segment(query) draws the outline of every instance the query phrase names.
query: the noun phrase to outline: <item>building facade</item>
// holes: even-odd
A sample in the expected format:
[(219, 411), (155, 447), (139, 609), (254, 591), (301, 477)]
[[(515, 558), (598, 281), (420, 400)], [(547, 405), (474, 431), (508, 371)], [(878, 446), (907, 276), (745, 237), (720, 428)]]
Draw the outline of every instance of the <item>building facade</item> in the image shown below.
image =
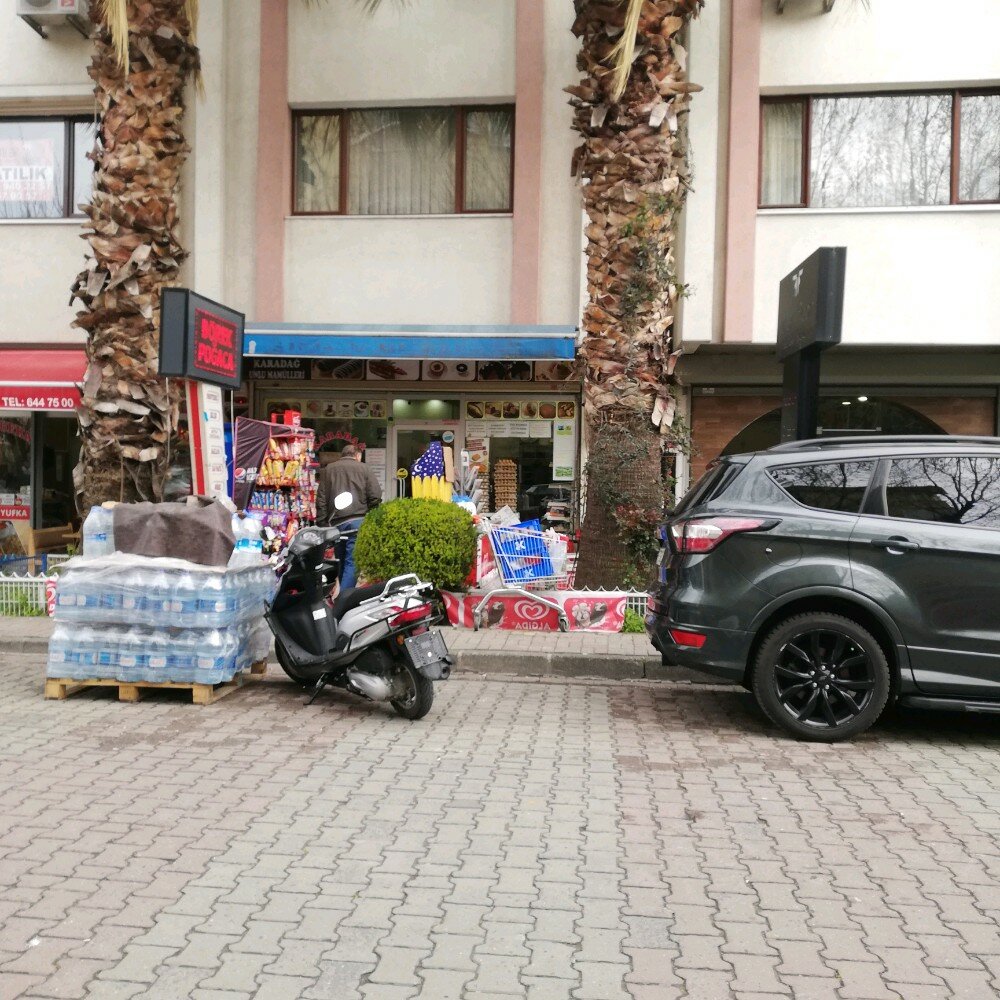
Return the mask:
[[(564, 87), (578, 79), (572, 5), (565, 0), (419, 0), (368, 15), (352, 2), (314, 5), (288, 0), (202, 0), (199, 33), (205, 95), (191, 94), (185, 128), (192, 147), (181, 195), (184, 284), (247, 314), (247, 387), (239, 402), (255, 416), (299, 408), (330, 454), (346, 440), (361, 441), (394, 493), (394, 473), (434, 434), (481, 453), (486, 464), (513, 457), (520, 471), (519, 493), (559, 483), (576, 492), (584, 459), (573, 342), (581, 311), (583, 218), (570, 163), (576, 141)], [(848, 247), (844, 338), (825, 358), (822, 429), (996, 433), (1000, 368), (1000, 50), (1000, 10), (992, 0), (966, 0), (949, 47), (924, 27), (940, 14), (932, 0), (709, 0), (687, 37), (690, 77), (699, 85), (688, 124), (695, 179), (682, 224), (678, 266), (690, 291), (680, 318), (682, 407), (691, 424), (695, 453), (682, 468), (682, 486), (720, 452), (776, 441), (781, 376), (774, 352), (778, 280), (820, 245)], [(5, 451), (0, 466), (0, 514), (40, 528), (71, 513), (74, 392), (83, 364), (67, 291), (84, 260), (76, 205), (86, 198), (94, 105), (87, 70), (91, 44), (67, 26), (40, 37), (7, 8), (0, 20), (0, 418)]]

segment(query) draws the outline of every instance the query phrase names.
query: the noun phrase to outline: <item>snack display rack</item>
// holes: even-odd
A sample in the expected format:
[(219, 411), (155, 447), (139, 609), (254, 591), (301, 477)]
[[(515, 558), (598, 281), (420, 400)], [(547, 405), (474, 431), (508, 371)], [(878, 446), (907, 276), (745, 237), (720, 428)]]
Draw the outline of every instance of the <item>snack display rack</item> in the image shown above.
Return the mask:
[(317, 464), (314, 445), (314, 433), (312, 429), (297, 428), (290, 434), (284, 427), (282, 436), (273, 436), (269, 439), (247, 507), (247, 512), (254, 515), (274, 532), (275, 538), (265, 542), (265, 552), (272, 553), (281, 551), (301, 527), (315, 523), (316, 514)]

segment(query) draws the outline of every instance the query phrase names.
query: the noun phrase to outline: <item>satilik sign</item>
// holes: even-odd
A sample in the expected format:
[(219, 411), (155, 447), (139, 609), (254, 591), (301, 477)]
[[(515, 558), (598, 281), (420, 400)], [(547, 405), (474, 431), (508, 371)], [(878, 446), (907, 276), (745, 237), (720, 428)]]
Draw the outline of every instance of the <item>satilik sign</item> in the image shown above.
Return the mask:
[(182, 377), (228, 389), (239, 389), (242, 379), (244, 315), (187, 289), (167, 287), (161, 294), (160, 351), (159, 375)]

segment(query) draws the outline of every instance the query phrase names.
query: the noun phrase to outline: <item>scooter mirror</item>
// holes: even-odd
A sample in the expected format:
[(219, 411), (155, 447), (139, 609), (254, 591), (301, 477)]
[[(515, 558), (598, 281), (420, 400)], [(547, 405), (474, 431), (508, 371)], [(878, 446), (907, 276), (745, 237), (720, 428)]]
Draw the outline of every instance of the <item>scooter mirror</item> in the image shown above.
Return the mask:
[(343, 510), (351, 506), (354, 501), (353, 495), (351, 492), (345, 491), (335, 497), (334, 504), (337, 510)]

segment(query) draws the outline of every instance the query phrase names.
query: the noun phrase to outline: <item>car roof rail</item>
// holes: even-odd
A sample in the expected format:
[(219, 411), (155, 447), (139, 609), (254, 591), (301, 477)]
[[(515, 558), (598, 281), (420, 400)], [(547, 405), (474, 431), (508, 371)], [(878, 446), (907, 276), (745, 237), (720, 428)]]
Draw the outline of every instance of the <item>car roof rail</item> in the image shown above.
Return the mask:
[(815, 438), (783, 443), (766, 450), (772, 453), (785, 453), (843, 448), (861, 445), (892, 446), (903, 445), (920, 445), (953, 446), (973, 444), (1000, 446), (1000, 438), (985, 436), (957, 435), (872, 435), (848, 437)]

